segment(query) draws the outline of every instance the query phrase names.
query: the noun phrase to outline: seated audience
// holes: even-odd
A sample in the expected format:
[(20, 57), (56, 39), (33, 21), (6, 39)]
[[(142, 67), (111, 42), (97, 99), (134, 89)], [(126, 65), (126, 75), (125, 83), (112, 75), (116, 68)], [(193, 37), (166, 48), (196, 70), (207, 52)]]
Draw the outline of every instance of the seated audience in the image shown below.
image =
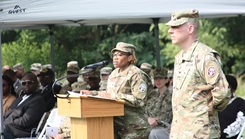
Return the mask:
[(9, 108), (12, 103), (16, 98), (16, 94), (13, 87), (13, 83), (11, 79), (12, 78), (10, 78), (6, 75), (2, 75), (2, 83), (3, 99), (3, 114), (5, 114), (5, 113)]
[(100, 71), (101, 80), (100, 83), (100, 89), (98, 90), (106, 90), (108, 78), (111, 72), (112, 72), (112, 68), (110, 67), (103, 67)]
[(17, 97), (21, 96), (23, 92), (24, 88), (24, 87), (21, 83), (21, 81), (18, 77), (17, 79), (16, 73), (17, 72), (15, 72), (11, 69), (7, 70), (6, 70), (4, 74), (4, 75), (8, 75), (6, 76), (10, 77), (13, 82), (13, 86), (16, 93), (17, 93)]
[(68, 94), (68, 91), (72, 91), (72, 89), (71, 85), (76, 82), (78, 81), (78, 76), (71, 76), (74, 75), (78, 74), (80, 69), (78, 65), (78, 62), (76, 61), (71, 61), (67, 63), (67, 77), (68, 75), (67, 79), (68, 83), (63, 85), (61, 90), (60, 90), (59, 94)]
[(40, 72), (42, 67), (42, 64), (40, 63), (33, 63), (31, 66), (30, 71), (31, 69), (31, 72), (37, 76)]
[(226, 78), (229, 84), (230, 89), (232, 96), (232, 97), (227, 106), (224, 110), (218, 113), (219, 117), (221, 132), (221, 138), (219, 139), (236, 139), (238, 135), (240, 132), (242, 126), (245, 122), (245, 100), (242, 98), (236, 96), (235, 93), (238, 83), (236, 77), (232, 75), (226, 75)]
[(57, 101), (57, 99), (54, 95), (55, 92), (57, 94), (61, 90), (61, 86), (60, 86), (56, 84), (55, 84), (53, 89), (54, 89), (54, 94), (53, 92), (52, 87), (54, 82), (55, 76), (55, 74), (53, 70), (49, 68), (43, 68), (37, 76), (42, 86), (41, 94), (44, 98), (46, 102), (47, 105), (46, 112), (49, 112), (55, 105)]
[(25, 73), (23, 64), (21, 63), (19, 63), (15, 65), (12, 67), (12, 69), (16, 74), (17, 78), (21, 80), (24, 74)]
[(37, 76), (30, 72), (26, 72), (22, 80), (22, 84), (25, 88), (23, 97), (18, 97), (20, 98), (15, 99), (5, 114), (3, 118), (4, 120), (4, 138), (6, 139), (10, 139), (26, 137), (30, 137), (32, 132), (34, 128), (36, 128), (40, 120), (46, 109), (46, 106), (44, 98), (37, 92), (38, 86)]
[(158, 69), (154, 70), (153, 75), (154, 79), (154, 83), (156, 87), (156, 89), (152, 90), (148, 96), (146, 106), (146, 112), (148, 116), (148, 122), (150, 126), (151, 131), (150, 132), (148, 139), (169, 139), (170, 127), (170, 123), (171, 125), (173, 115), (172, 112), (172, 107), (171, 102), (172, 94), (169, 90), (167, 86), (168, 80), (167, 74), (167, 70), (163, 69)]

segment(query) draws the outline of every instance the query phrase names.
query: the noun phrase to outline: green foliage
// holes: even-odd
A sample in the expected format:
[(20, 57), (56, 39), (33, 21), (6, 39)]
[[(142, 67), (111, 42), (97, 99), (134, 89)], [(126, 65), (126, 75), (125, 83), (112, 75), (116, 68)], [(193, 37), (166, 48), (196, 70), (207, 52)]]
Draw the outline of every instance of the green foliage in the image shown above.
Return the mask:
[(153, 64), (155, 60), (154, 58), (155, 46), (155, 38), (148, 32), (145, 32), (137, 34), (133, 33), (127, 33), (119, 34), (116, 38), (114, 37), (110, 37), (101, 41), (103, 42), (99, 44), (98, 51), (103, 52), (104, 57), (109, 58), (109, 57), (111, 53), (110, 51), (115, 47), (118, 42), (124, 42), (134, 44), (136, 47), (136, 55), (138, 62), (137, 61), (138, 65), (139, 65), (144, 62), (147, 62)]
[(14, 42), (7, 43), (3, 43), (2, 48), (2, 57), (3, 57), (2, 61), (3, 65), (8, 64), (11, 66), (12, 66), (17, 63), (23, 63), (25, 67), (25, 70), (28, 71), (32, 63), (41, 63), (49, 61), (50, 57), (50, 49), (48, 49), (50, 44), (48, 42), (40, 43), (30, 41), (28, 41), (33, 39), (33, 37), (32, 32), (31, 32), (27, 30), (23, 30), (20, 34), (20, 38), (22, 38)]
[[(138, 61), (138, 66), (143, 62), (151, 63), (154, 66), (156, 66), (156, 49), (155, 38), (153, 32), (154, 25), (141, 25), (131, 24), (125, 25), (111, 24), (113, 25), (93, 26), (67, 27), (62, 27), (58, 26), (54, 27), (54, 46), (55, 52), (54, 56), (55, 62), (55, 67), (57, 75), (60, 76), (65, 74), (66, 66), (67, 62), (74, 60), (78, 61), (80, 68), (92, 63), (98, 62), (104, 60), (110, 60), (111, 49), (115, 47), (118, 42), (125, 42), (134, 44), (137, 48), (136, 54)], [(244, 73), (245, 65), (244, 63), (245, 59), (245, 49), (243, 48), (245, 43), (245, 37), (244, 33), (245, 29), (243, 25), (245, 18), (243, 17), (232, 17), (234, 18), (210, 19), (204, 19), (200, 20), (199, 38), (200, 41), (208, 45), (218, 51), (222, 57), (222, 61), (225, 73), (241, 74)], [(7, 64), (11, 66), (19, 62), (23, 63), (26, 70), (29, 70), (31, 64), (35, 62), (46, 64), (51, 63), (50, 40), (49, 29), (42, 29), (40, 30), (27, 30), (3, 31), (2, 36), (2, 55), (3, 53), (2, 60), (3, 65)], [(179, 47), (172, 44), (168, 32), (169, 27), (164, 24), (159, 24), (160, 54), (161, 65), (170, 69), (172, 69), (174, 65), (174, 56), (180, 51)]]
[(244, 93), (245, 87), (245, 75), (241, 75), (243, 76), (239, 76), (237, 77), (238, 85), (236, 92), (236, 95), (244, 98), (245, 100), (245, 91)]

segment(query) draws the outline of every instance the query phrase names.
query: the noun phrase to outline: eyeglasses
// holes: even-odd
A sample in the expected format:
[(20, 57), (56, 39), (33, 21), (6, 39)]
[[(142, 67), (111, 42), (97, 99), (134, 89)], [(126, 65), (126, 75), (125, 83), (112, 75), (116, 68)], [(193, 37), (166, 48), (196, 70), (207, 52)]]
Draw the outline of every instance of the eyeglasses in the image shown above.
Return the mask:
[(35, 82), (30, 80), (24, 80), (26, 81), (22, 81), (22, 85), (25, 86), (26, 84), (31, 85)]
[(132, 54), (130, 53), (115, 53), (111, 55), (111, 58), (117, 57), (121, 57), (125, 55), (128, 56)]

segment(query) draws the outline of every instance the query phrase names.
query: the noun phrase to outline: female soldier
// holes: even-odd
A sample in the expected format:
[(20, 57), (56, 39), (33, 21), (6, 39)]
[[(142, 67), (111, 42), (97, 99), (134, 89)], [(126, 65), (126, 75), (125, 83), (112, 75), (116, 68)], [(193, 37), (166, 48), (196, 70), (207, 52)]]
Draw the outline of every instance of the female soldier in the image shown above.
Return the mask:
[(148, 96), (146, 108), (146, 112), (148, 116), (148, 122), (150, 126), (151, 130), (149, 137), (149, 139), (169, 139), (170, 127), (170, 125), (172, 121), (172, 106), (171, 104), (172, 92), (168, 90), (167, 83), (169, 82), (168, 75), (168, 71), (163, 68), (159, 69), (154, 70), (153, 74), (154, 80), (154, 84), (156, 87), (156, 89), (152, 90), (150, 94)]
[[(115, 48), (111, 49), (113, 60), (113, 64), (115, 68), (108, 78), (108, 81), (106, 93), (104, 92), (93, 92), (92, 94), (101, 96), (110, 98), (121, 99), (125, 101), (125, 112), (123, 117), (115, 117), (114, 121), (115, 125), (115, 135), (123, 139), (145, 139), (148, 133), (147, 130), (147, 125), (148, 125), (145, 112), (145, 108), (147, 93), (153, 88), (150, 77), (144, 72), (137, 67), (135, 65), (137, 61), (135, 54), (136, 47), (134, 45), (122, 42), (118, 42)], [(82, 94), (91, 94), (88, 90), (82, 90)]]

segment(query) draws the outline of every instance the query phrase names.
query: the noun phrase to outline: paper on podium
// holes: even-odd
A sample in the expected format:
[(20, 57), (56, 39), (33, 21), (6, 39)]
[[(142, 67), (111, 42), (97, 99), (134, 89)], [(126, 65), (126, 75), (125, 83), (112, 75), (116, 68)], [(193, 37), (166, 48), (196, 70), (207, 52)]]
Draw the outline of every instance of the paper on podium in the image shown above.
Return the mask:
[(86, 95), (82, 94), (71, 91), (68, 91), (69, 94), (75, 96), (81, 96), (93, 98), (104, 99), (109, 100), (113, 100), (121, 102), (125, 102), (122, 100), (115, 99), (113, 98), (109, 98), (101, 97), (97, 95), (98, 96)]

